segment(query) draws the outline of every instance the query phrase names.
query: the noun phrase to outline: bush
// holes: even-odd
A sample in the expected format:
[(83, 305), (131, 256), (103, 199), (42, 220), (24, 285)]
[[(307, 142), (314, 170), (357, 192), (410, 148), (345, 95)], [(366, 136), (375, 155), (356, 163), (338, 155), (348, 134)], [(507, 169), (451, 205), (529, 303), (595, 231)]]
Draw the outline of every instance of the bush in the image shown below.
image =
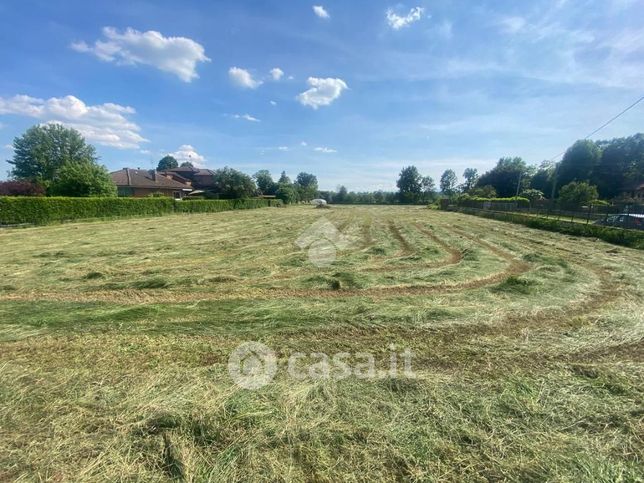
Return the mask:
[(156, 216), (174, 213), (195, 213), (216, 212), (240, 209), (248, 209), (272, 206), (281, 206), (281, 200), (264, 200), (258, 199), (236, 200), (210, 200), (176, 201), (170, 198), (87, 198), (41, 197), (0, 197), (0, 224), (4, 225), (25, 224), (44, 224), (72, 220), (99, 218), (110, 218), (134, 216)]
[(460, 206), (476, 208), (482, 208), (486, 205), (493, 209), (495, 205), (506, 204), (512, 204), (518, 207), (523, 207), (528, 208), (530, 205), (530, 199), (523, 197), (493, 198), (474, 197), (467, 195), (463, 195), (457, 199), (457, 205)]
[(30, 181), (18, 180), (0, 181), (0, 196), (45, 196), (45, 188), (41, 185)]

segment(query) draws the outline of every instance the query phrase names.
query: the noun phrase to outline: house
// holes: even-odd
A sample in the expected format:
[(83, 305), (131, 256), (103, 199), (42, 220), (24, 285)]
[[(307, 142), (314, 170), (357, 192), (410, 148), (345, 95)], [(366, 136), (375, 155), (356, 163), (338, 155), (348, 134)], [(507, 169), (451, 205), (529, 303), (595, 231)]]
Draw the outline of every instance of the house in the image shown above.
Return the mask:
[(173, 176), (169, 176), (154, 170), (144, 170), (138, 169), (124, 168), (121, 170), (110, 173), (112, 180), (116, 184), (119, 196), (136, 197), (146, 197), (156, 195), (168, 196), (177, 199), (181, 199), (193, 190), (191, 183), (188, 179), (183, 178), (179, 175)]
[(208, 191), (215, 187), (214, 178), (214, 170), (185, 166), (162, 171), (163, 174), (169, 176), (179, 176), (190, 181), (192, 186), (194, 189)]
[(635, 200), (640, 202), (644, 202), (644, 182), (640, 182), (625, 187), (621, 192), (620, 197), (624, 199), (630, 199)]

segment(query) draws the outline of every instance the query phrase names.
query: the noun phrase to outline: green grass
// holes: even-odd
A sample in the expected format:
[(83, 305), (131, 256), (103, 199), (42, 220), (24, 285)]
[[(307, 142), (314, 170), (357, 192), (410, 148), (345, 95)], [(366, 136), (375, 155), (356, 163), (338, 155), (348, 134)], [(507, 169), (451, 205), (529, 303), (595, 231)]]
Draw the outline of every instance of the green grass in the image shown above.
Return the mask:
[[(641, 481), (643, 470), (644, 327), (643, 252), (588, 239), (580, 239), (481, 218), (414, 207), (351, 207), (318, 210), (302, 207), (85, 223), (0, 231), (3, 251), (0, 290), (0, 480), (287, 481), (401, 480), (420, 481)], [(412, 350), (415, 378), (397, 377), (348, 378), (341, 380), (293, 380), (285, 370), (291, 353), (371, 352), (379, 368), (388, 362), (392, 347)], [(279, 370), (273, 383), (254, 391), (238, 388), (226, 372), (229, 354), (244, 341), (261, 341), (277, 352)], [(323, 216), (354, 240), (329, 267), (317, 268), (294, 243), (302, 231)]]

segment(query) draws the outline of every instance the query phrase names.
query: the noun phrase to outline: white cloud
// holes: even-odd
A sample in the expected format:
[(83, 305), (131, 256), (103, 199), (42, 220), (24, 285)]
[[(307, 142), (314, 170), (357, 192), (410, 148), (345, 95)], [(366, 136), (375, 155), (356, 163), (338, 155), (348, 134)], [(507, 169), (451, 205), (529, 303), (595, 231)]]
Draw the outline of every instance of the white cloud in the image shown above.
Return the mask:
[(140, 127), (127, 118), (136, 112), (132, 107), (109, 103), (91, 106), (71, 95), (59, 98), (52, 97), (46, 100), (23, 95), (17, 95), (10, 98), (0, 98), (0, 114), (15, 114), (35, 118), (47, 123), (61, 123), (78, 130), (88, 141), (121, 149), (131, 149), (138, 148), (141, 143), (148, 141), (139, 134)]
[(510, 34), (514, 34), (519, 32), (525, 27), (527, 22), (525, 18), (517, 16), (508, 16), (500, 19), (500, 24), (503, 32)]
[(327, 147), (315, 147), (313, 151), (325, 153), (326, 154), (333, 153), (337, 153), (337, 150)]
[(270, 101), (269, 101), (272, 106), (276, 106), (277, 104), (277, 102), (272, 100)]
[(236, 67), (231, 67), (229, 70), (229, 77), (234, 84), (240, 87), (244, 88), (255, 89), (260, 86), (263, 82), (262, 81), (253, 79), (253, 78), (249, 71), (245, 69)]
[(11, 151), (13, 151), (13, 145), (9, 144), (5, 144), (7, 145), (4, 145), (4, 149)]
[(277, 149), (280, 151), (289, 151), (289, 147), (287, 146), (279, 146)]
[(194, 166), (199, 167), (204, 167), (205, 157), (201, 155), (197, 152), (193, 146), (185, 144), (187, 145), (181, 145), (175, 152), (167, 153), (175, 158), (180, 164), (184, 162), (191, 162)]
[(238, 119), (245, 120), (251, 122), (260, 122), (260, 120), (248, 114), (235, 114), (232, 116), (236, 119)]
[(314, 12), (319, 18), (328, 19), (331, 17), (324, 7), (320, 5), (317, 5), (312, 7)]
[(398, 30), (409, 25), (414, 22), (420, 20), (424, 11), (424, 7), (413, 7), (406, 16), (401, 16), (395, 13), (392, 9), (388, 9), (386, 13), (386, 17), (390, 27), (394, 29), (394, 30)]
[(309, 77), (307, 82), (311, 88), (306, 91), (299, 94), (297, 98), (302, 105), (309, 106), (315, 109), (321, 106), (325, 106), (329, 105), (342, 94), (343, 91), (348, 88), (347, 84), (341, 79), (337, 78), (321, 78)]
[(270, 70), (270, 74), (272, 78), (274, 81), (278, 81), (283, 77), (284, 73), (280, 68), (276, 67)]
[(126, 29), (122, 34), (112, 27), (104, 27), (102, 32), (105, 39), (96, 40), (92, 46), (84, 42), (76, 42), (71, 44), (71, 48), (79, 52), (92, 54), (105, 62), (113, 62), (119, 65), (149, 65), (163, 71), (172, 73), (185, 82), (189, 82), (198, 77), (196, 69), (198, 63), (210, 61), (203, 46), (191, 39), (183, 37), (164, 37), (160, 32), (152, 31), (140, 32), (131, 28)]
[(303, 141), (299, 144), (304, 147), (308, 146), (308, 143), (304, 141)]

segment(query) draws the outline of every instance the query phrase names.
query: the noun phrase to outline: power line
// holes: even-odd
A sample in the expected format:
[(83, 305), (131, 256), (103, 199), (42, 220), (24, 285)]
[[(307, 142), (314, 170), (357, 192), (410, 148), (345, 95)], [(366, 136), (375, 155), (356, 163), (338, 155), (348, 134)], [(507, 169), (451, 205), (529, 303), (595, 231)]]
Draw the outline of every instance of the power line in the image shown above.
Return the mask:
[[(607, 126), (644, 100), (644, 96), (640, 97), (640, 98), (623, 110), (618, 114), (606, 122), (586, 136), (585, 135), (584, 140), (589, 138)], [(551, 162), (563, 155), (567, 151), (563, 151), (563, 152), (550, 159)]]

